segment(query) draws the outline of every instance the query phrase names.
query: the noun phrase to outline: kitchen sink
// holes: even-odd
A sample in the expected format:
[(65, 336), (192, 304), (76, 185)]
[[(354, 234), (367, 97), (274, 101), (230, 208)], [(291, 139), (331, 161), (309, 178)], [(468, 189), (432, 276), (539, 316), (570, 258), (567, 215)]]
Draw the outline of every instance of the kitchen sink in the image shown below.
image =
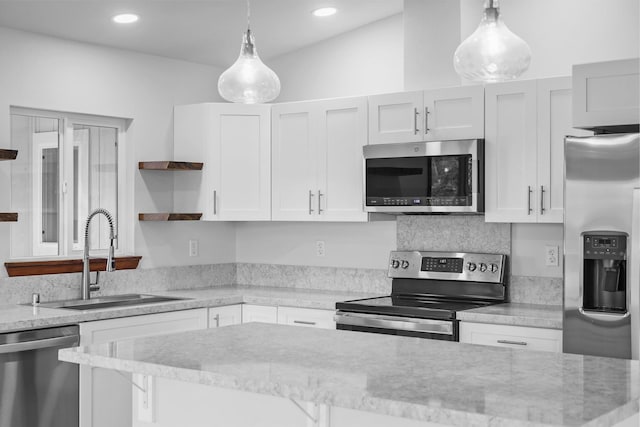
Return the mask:
[(74, 300), (56, 301), (38, 304), (40, 307), (49, 308), (69, 309), (74, 310), (91, 310), (120, 307), (129, 306), (135, 306), (172, 301), (185, 300), (189, 298), (172, 297), (140, 294), (126, 294), (100, 297), (85, 300), (80, 299)]

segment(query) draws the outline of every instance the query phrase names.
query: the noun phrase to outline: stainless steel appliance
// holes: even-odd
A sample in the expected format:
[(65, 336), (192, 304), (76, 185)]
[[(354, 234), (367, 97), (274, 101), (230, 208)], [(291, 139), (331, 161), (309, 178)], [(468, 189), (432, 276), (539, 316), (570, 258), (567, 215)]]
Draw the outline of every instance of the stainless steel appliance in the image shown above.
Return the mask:
[(507, 290), (505, 281), (506, 255), (492, 254), (452, 252), (393, 251), (390, 256), (388, 273), (392, 280), (392, 295), (336, 303), (336, 317), (337, 329), (389, 334), (455, 341), (459, 340), (459, 322), (456, 318), (456, 312), (498, 303), (506, 302)]
[(455, 140), (453, 141), (442, 141), (390, 144), (368, 145), (364, 147), (365, 210), (369, 212), (404, 213), (478, 213), (484, 211), (484, 140)]
[(565, 271), (563, 346), (565, 352), (622, 358), (637, 358), (638, 335), (640, 264), (640, 134), (614, 134), (585, 137), (566, 137), (565, 142), (565, 205), (564, 209)]
[(62, 327), (0, 334), (0, 427), (78, 427), (79, 414), (78, 397), (79, 390), (77, 365), (58, 361), (58, 349), (78, 345), (79, 341), (79, 330), (77, 326), (66, 326)]

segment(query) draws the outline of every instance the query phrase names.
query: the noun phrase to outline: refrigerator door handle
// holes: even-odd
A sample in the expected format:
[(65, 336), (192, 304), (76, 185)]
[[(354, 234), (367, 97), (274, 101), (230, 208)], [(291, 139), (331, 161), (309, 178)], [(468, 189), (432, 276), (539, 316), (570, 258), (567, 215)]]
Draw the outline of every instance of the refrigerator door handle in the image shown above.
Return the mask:
[(630, 282), (629, 291), (627, 295), (628, 301), (629, 311), (635, 314), (630, 318), (631, 326), (631, 344), (632, 358), (636, 360), (640, 358), (640, 280), (640, 188), (634, 188), (633, 193), (633, 200), (630, 249), (630, 264), (629, 278)]

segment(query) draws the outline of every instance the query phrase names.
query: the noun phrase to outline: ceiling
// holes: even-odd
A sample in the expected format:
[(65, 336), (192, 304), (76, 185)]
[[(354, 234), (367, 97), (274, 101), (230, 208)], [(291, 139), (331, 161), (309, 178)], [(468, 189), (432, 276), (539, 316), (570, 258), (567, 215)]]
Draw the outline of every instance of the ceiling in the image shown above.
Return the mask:
[[(238, 56), (242, 35), (246, 28), (246, 2), (242, 0), (134, 0), (126, 1), (92, 0), (0, 0), (0, 26), (52, 36), (223, 67), (230, 65)], [(299, 49), (367, 24), (402, 12), (403, 0), (251, 0), (251, 27), (259, 54), (265, 60)], [(110, 18), (122, 12), (135, 12), (141, 16), (138, 22), (128, 26), (114, 24)], [(332, 5), (338, 8), (338, 13), (332, 17), (316, 18), (311, 13), (316, 7)]]

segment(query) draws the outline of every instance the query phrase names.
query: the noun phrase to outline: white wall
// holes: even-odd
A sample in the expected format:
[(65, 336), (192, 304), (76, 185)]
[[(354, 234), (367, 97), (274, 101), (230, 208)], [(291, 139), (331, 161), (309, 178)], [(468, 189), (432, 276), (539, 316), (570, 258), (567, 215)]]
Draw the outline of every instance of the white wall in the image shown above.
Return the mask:
[(350, 32), (321, 42), (306, 48), (270, 60), (267, 65), (275, 71), (281, 80), (282, 91), (276, 102), (281, 102), (372, 94), (399, 91), (403, 89), (403, 22), (402, 13), (362, 27)]
[[(220, 70), (212, 67), (41, 36), (0, 27), (0, 136), (0, 146), (8, 148), (10, 143), (9, 105), (120, 117), (133, 119), (128, 134), (128, 141), (131, 145), (130, 160), (126, 165), (133, 180), (135, 199), (132, 222), (135, 233), (135, 254), (143, 256), (142, 267), (230, 262), (235, 260), (235, 235), (232, 224), (190, 223), (138, 223), (137, 213), (172, 209), (172, 180), (170, 175), (156, 172), (145, 173), (144, 177), (137, 169), (137, 162), (144, 160), (161, 160), (171, 158), (173, 151), (172, 124), (172, 110), (174, 104), (219, 100), (216, 85)], [(0, 211), (10, 211), (10, 162), (1, 162), (0, 167)], [(0, 263), (9, 259), (9, 223), (0, 223)], [(199, 238), (201, 257), (188, 258), (188, 238)], [(0, 274), (7, 275), (3, 268)]]

